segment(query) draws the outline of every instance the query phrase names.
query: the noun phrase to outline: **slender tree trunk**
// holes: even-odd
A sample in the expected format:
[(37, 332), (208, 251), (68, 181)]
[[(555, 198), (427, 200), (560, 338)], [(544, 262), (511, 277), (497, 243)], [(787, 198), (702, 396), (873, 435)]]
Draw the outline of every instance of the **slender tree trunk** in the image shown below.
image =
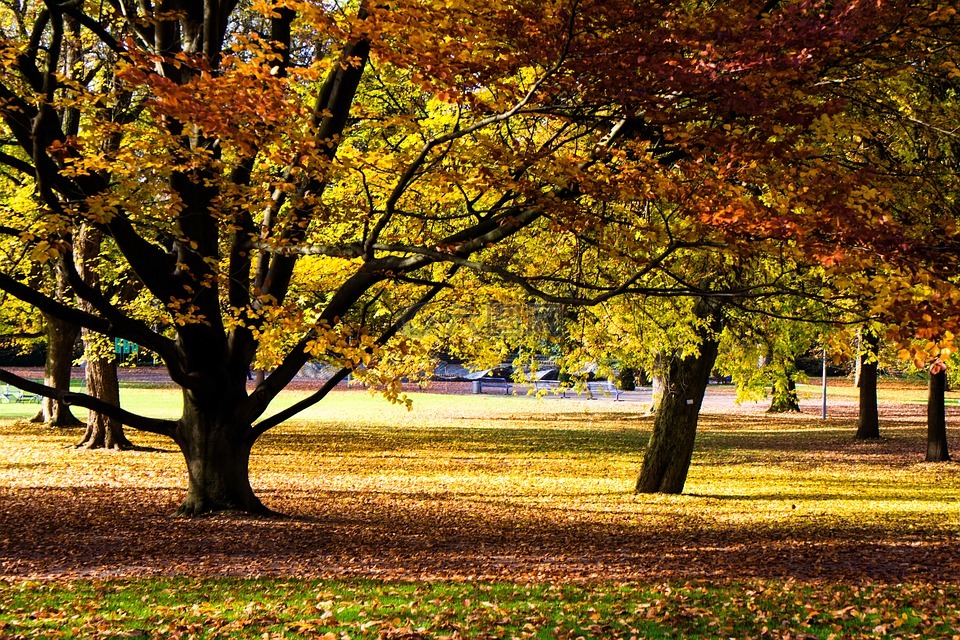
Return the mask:
[[(119, 406), (119, 385), (112, 345), (106, 344), (93, 332), (83, 331), (86, 366), (86, 386), (88, 394)], [(96, 227), (84, 224), (75, 236), (74, 251), (77, 271), (86, 283), (97, 290), (101, 284), (97, 268), (101, 258), (102, 234)], [(84, 438), (76, 446), (91, 449), (103, 448), (123, 450), (134, 448), (123, 432), (122, 425), (119, 421), (89, 410)], [(92, 304), (80, 300), (80, 308), (92, 313)]]
[(777, 377), (772, 386), (772, 401), (767, 413), (800, 413), (800, 408), (795, 378), (797, 371), (795, 363), (791, 361), (783, 362)]
[[(87, 350), (86, 381), (87, 393), (93, 396), (119, 406), (119, 387), (116, 364), (112, 358), (100, 357), (96, 356), (96, 346), (92, 343)], [(125, 437), (120, 421), (89, 410), (85, 436), (76, 446), (91, 449), (109, 449), (124, 450), (133, 449), (133, 444)]]
[(226, 394), (206, 402), (199, 401), (190, 391), (184, 391), (184, 409), (175, 438), (185, 458), (188, 469), (188, 493), (177, 514), (183, 516), (192, 516), (215, 512), (232, 511), (255, 514), (269, 514), (270, 512), (255, 495), (249, 481), (249, 460), (253, 442), (250, 436), (250, 425), (238, 421), (232, 412), (238, 403), (227, 400), (232, 394)]
[[(47, 337), (47, 350), (45, 364), (44, 384), (60, 390), (69, 390), (75, 345), (80, 332), (80, 327), (54, 317), (44, 314)], [(40, 409), (30, 422), (43, 423), (56, 427), (70, 427), (79, 426), (83, 423), (72, 414), (69, 407), (60, 401), (44, 397)]]
[(878, 362), (877, 356), (880, 342), (878, 334), (868, 329), (863, 331), (863, 352), (860, 357), (859, 400), (859, 414), (856, 435), (856, 439), (880, 439), (877, 392)]
[(950, 460), (946, 432), (945, 407), (946, 373), (946, 367), (939, 361), (931, 368), (928, 387), (927, 422), (927, 441), (926, 462), (944, 462)]
[(704, 330), (699, 355), (683, 357), (677, 355), (670, 358), (663, 372), (663, 391), (654, 423), (653, 432), (645, 453), (640, 474), (635, 487), (638, 493), (663, 493), (678, 494), (682, 492), (691, 462), (695, 439), (699, 412), (712, 369), (716, 359), (719, 345), (716, 335), (719, 328), (719, 322), (714, 322), (715, 326)]

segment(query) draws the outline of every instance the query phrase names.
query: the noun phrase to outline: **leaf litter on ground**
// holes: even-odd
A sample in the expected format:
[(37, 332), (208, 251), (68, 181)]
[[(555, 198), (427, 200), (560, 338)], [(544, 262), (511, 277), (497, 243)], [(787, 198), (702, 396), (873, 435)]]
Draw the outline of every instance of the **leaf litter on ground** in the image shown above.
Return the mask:
[[(0, 424), (0, 573), (8, 580), (4, 598), (18, 585), (37, 584), (44, 588), (121, 589), (163, 581), (293, 580), (297, 589), (352, 589), (362, 602), (364, 589), (475, 588), (570, 588), (571, 626), (538, 604), (527, 629), (504, 613), (502, 634), (535, 637), (548, 627), (596, 637), (656, 637), (673, 629), (712, 634), (825, 637), (896, 629), (902, 637), (939, 625), (937, 635), (960, 633), (955, 613), (927, 605), (955, 598), (960, 578), (960, 478), (957, 464), (923, 464), (922, 406), (884, 404), (883, 440), (870, 443), (853, 442), (850, 416), (769, 416), (749, 407), (704, 415), (685, 496), (638, 496), (631, 492), (651, 423), (635, 403), (419, 396), (409, 414), (359, 394), (342, 394), (310, 419), (285, 425), (259, 442), (251, 465), (254, 487), (268, 505), (290, 517), (279, 519), (220, 516), (190, 520), (170, 518), (186, 486), (182, 458), (169, 443), (138, 435), (138, 443), (160, 450), (116, 454), (69, 449), (75, 435), (21, 422)], [(358, 634), (362, 637), (440, 637), (446, 632), (477, 638), (466, 629), (497, 635), (495, 619), (426, 624), (425, 616), (398, 625), (334, 626), (315, 623), (315, 631)], [(615, 611), (589, 603), (603, 597), (651, 624), (590, 629), (589, 622), (609, 624)], [(453, 613), (468, 616), (482, 597), (472, 592), (459, 599)], [(265, 618), (251, 628), (284, 627)], [(751, 591), (772, 600), (761, 606)], [(314, 619), (291, 614), (301, 624)]]

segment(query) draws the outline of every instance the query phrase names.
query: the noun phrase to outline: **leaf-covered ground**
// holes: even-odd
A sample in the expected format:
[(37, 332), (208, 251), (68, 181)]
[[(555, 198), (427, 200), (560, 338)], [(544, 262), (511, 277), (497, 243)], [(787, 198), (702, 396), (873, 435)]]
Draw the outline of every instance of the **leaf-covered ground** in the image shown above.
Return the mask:
[[(494, 621), (473, 627), (455, 617), (471, 615), (482, 585), (568, 585), (581, 636), (656, 636), (660, 631), (637, 624), (648, 612), (662, 629), (735, 636), (769, 634), (851, 635), (843, 620), (855, 622), (856, 633), (960, 634), (955, 603), (960, 579), (960, 464), (924, 464), (923, 405), (884, 403), (881, 442), (854, 443), (850, 400), (831, 400), (831, 419), (820, 421), (816, 397), (807, 398), (803, 415), (770, 417), (755, 405), (734, 408), (727, 391), (711, 391), (684, 496), (639, 496), (631, 492), (651, 423), (636, 402), (421, 395), (410, 412), (357, 392), (339, 393), (304, 419), (269, 433), (254, 451), (252, 482), (265, 503), (288, 518), (262, 519), (227, 516), (186, 520), (169, 517), (184, 494), (183, 459), (172, 444), (136, 435), (137, 443), (159, 449), (118, 454), (77, 450), (69, 446), (79, 435), (8, 420), (0, 422), (0, 574), (8, 580), (0, 606), (0, 622), (17, 589), (122, 589), (123, 580), (183, 576), (196, 579), (274, 577), (308, 590), (354, 589), (350, 598), (365, 601), (354, 580), (377, 580), (378, 589), (411, 582), (423, 589), (438, 581), (454, 592), (453, 618), (430, 627), (430, 616), (360, 629), (362, 621), (329, 631), (388, 637), (390, 628), (419, 633), (499, 636)], [(542, 618), (534, 636), (548, 628), (573, 630), (544, 605), (530, 614)], [(592, 623), (589, 602), (619, 590), (634, 590), (616, 597)], [(614, 608), (636, 622), (603, 630)], [(292, 615), (274, 625), (280, 634), (307, 615)], [(521, 624), (504, 626), (500, 635), (525, 635)], [(433, 597), (411, 595), (424, 611)], [(768, 593), (765, 605), (745, 593)], [(736, 621), (755, 612), (756, 625)], [(951, 438), (951, 449), (960, 454), (960, 440)]]
[(766, 578), (954, 581), (960, 579), (960, 477), (956, 463), (924, 464), (921, 407), (888, 407), (882, 442), (854, 443), (848, 419), (821, 421), (810, 415), (774, 418), (748, 407), (735, 416), (706, 414), (684, 496), (635, 496), (631, 490), (651, 423), (636, 404), (519, 398), (420, 396), (410, 413), (362, 394), (339, 394), (309, 420), (284, 427), (262, 439), (253, 461), (253, 483), (267, 505), (291, 518), (271, 520), (224, 517), (183, 520), (168, 517), (185, 490), (183, 458), (170, 443), (139, 437), (138, 442), (162, 451), (115, 454), (70, 449), (78, 434), (7, 421), (0, 447), (0, 573), (26, 577), (174, 574), (203, 575), (349, 576), (421, 579), (455, 578), (532, 580)]

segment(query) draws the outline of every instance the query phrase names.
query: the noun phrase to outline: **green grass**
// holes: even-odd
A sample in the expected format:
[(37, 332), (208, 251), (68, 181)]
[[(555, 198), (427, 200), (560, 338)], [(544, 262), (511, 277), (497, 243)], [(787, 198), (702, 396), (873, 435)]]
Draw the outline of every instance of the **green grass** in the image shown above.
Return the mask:
[(900, 637), (946, 637), (958, 630), (957, 588), (833, 585), (801, 586), (788, 583), (751, 582), (717, 586), (690, 584), (629, 585), (621, 584), (569, 585), (451, 582), (386, 582), (367, 580), (225, 579), (151, 578), (102, 582), (82, 581), (7, 584), (0, 591), (0, 632), (6, 637), (137, 637), (246, 638), (349, 637), (407, 637), (649, 638), (783, 636), (788, 629), (805, 637), (871, 637), (890, 634)]
[[(185, 556), (169, 577), (128, 577), (113, 565), (93, 566), (95, 575), (118, 575), (110, 580), (78, 579), (76, 571), (39, 568), (15, 575), (46, 575), (48, 579), (0, 581), (0, 637), (472, 638), (791, 637), (947, 637), (960, 635), (960, 583), (898, 569), (910, 578), (884, 581), (845, 563), (884, 564), (883, 554), (944, 554), (943, 563), (952, 563), (960, 529), (960, 475), (956, 464), (923, 464), (923, 430), (916, 418), (883, 423), (880, 443), (853, 443), (851, 420), (757, 414), (704, 415), (684, 496), (637, 496), (630, 491), (652, 423), (637, 403), (415, 394), (412, 411), (358, 391), (336, 394), (258, 441), (251, 463), (253, 484), (271, 507), (300, 518), (292, 521), (233, 522), (226, 518), (171, 525), (161, 509), (176, 500), (184, 485), (183, 461), (169, 441), (133, 432), (135, 442), (162, 450), (109, 454), (70, 449), (76, 434), (0, 419), (0, 499), (30, 505), (40, 517), (68, 528), (63, 537), (23, 534), (31, 524), (18, 521), (0, 533), (0, 562), (31, 557), (42, 550), (60, 563), (75, 551), (55, 546), (92, 532), (108, 541), (118, 534), (137, 546), (162, 529), (162, 544), (184, 542), (188, 555), (200, 529), (216, 535), (227, 575), (259, 576), (253, 550), (266, 555), (264, 573), (291, 557), (290, 549), (234, 540), (229, 550), (222, 547), (241, 530), (273, 541), (284, 527), (332, 544), (323, 563), (356, 560), (336, 553), (356, 525), (377, 541), (408, 533), (420, 541), (438, 528), (434, 546), (419, 545), (427, 560), (455, 535), (476, 536), (477, 548), (464, 547), (464, 572), (417, 582), (417, 557), (390, 574), (389, 561), (408, 562), (370, 546), (357, 546), (367, 579), (241, 578), (199, 577), (188, 570), (196, 556)], [(656, 544), (655, 556), (677, 554), (670, 568), (711, 558), (718, 573), (713, 583), (700, 578), (614, 579), (593, 567), (591, 553), (606, 553), (611, 573), (619, 553), (643, 557), (644, 549), (582, 545), (584, 537), (623, 530), (639, 546)], [(580, 570), (572, 583), (554, 584), (536, 575), (539, 548), (526, 549), (510, 537), (538, 534), (556, 558), (558, 540)], [(123, 386), (124, 404), (133, 411), (172, 418), (179, 413), (180, 395), (173, 389)], [(789, 561), (792, 548), (831, 571), (824, 579), (797, 581), (768, 576), (793, 575), (789, 570), (753, 571), (752, 563)], [(485, 553), (525, 563), (512, 582), (483, 578)], [(136, 557), (130, 565), (164, 573), (164, 563)], [(280, 408), (309, 392), (288, 390), (276, 401)], [(101, 489), (111, 492), (110, 510), (99, 512)], [(30, 415), (37, 405), (0, 405)], [(849, 399), (856, 389), (837, 386), (830, 389)], [(145, 504), (154, 515), (139, 520)], [(847, 567), (859, 578), (843, 580)]]

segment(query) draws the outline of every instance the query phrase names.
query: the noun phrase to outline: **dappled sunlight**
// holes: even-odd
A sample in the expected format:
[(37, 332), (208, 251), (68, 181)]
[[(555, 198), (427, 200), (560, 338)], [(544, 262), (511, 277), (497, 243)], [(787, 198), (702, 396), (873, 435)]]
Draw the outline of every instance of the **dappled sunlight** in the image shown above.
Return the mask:
[[(288, 423), (267, 434), (254, 449), (251, 472), (254, 487), (266, 504), (292, 518), (267, 520), (223, 516), (189, 521), (169, 519), (187, 484), (182, 457), (170, 442), (138, 434), (136, 443), (161, 450), (103, 454), (71, 448), (78, 432), (56, 431), (23, 423), (0, 422), (0, 494), (3, 573), (16, 577), (59, 574), (102, 575), (126, 566), (125, 573), (262, 574), (318, 576), (455, 577), (586, 580), (599, 572), (612, 579), (777, 577), (903, 579), (960, 580), (960, 562), (943, 562), (955, 557), (960, 527), (960, 465), (922, 463), (923, 425), (917, 421), (888, 429), (880, 442), (853, 442), (853, 424), (801, 416), (705, 414), (684, 496), (638, 495), (632, 491), (652, 421), (627, 403), (542, 401), (526, 398), (418, 396), (412, 412), (352, 391), (334, 396), (309, 418)], [(861, 554), (865, 544), (896, 549), (895, 557), (879, 564)]]

